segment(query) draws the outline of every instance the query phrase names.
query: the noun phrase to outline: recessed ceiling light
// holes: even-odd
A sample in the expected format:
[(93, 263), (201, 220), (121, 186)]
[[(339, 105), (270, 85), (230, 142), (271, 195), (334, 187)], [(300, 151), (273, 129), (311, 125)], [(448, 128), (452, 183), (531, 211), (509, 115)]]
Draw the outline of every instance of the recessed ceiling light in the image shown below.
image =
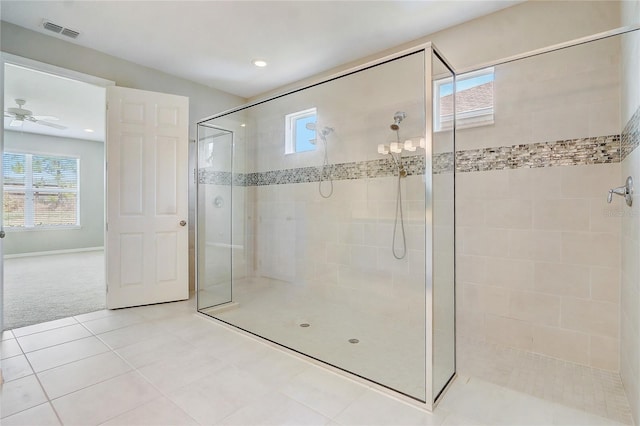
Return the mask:
[(254, 59), (252, 62), (255, 66), (260, 67), (265, 67), (267, 66), (267, 62), (265, 60), (259, 59)]
[(84, 131), (89, 133), (93, 133), (95, 131), (92, 129), (87, 128), (85, 129), (84, 130)]

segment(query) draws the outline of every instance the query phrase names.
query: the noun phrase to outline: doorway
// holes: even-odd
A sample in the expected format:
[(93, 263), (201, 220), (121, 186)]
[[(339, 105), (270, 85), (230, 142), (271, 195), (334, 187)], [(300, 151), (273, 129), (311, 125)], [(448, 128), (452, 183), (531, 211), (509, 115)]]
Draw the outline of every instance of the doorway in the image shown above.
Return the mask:
[(105, 257), (104, 253), (105, 207), (105, 87), (114, 83), (9, 55), (3, 54), (4, 90), (4, 112), (2, 173), (3, 183), (3, 226), (6, 236), (3, 241), (4, 276), (2, 305), (3, 329), (12, 329), (81, 314), (105, 308)]

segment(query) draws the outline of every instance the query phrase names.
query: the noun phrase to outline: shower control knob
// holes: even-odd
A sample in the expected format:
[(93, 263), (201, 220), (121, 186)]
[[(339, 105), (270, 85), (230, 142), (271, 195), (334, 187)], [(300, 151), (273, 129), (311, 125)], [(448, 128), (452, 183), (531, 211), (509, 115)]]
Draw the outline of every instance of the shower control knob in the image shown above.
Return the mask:
[(186, 226), (187, 222), (184, 220), (182, 220), (179, 222), (180, 226), (184, 226), (182, 227)]

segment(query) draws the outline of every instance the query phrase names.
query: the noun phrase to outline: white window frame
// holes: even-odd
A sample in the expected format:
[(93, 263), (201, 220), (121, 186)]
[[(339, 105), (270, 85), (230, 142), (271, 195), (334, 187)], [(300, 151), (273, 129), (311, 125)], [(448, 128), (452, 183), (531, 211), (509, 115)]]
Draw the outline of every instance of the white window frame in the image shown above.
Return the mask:
[[(315, 115), (317, 116), (317, 107), (311, 108), (288, 114), (285, 115), (285, 154), (292, 154), (296, 153), (296, 138), (297, 138), (295, 125), (297, 120)], [(312, 152), (313, 150), (303, 151), (304, 152)]]
[[(494, 117), (495, 95), (493, 106), (464, 112), (456, 114), (456, 128), (461, 129), (494, 124)], [(434, 87), (433, 109), (434, 113), (434, 131), (436, 132), (452, 130), (453, 126), (453, 113), (443, 117), (440, 116), (440, 91), (442, 86), (453, 82), (453, 77), (446, 78), (433, 81)], [(495, 80), (495, 76), (494, 67), (486, 68), (466, 73), (456, 76), (456, 88), (462, 81), (486, 75), (493, 75)]]
[[(5, 226), (6, 231), (17, 231), (62, 230), (77, 229), (81, 228), (80, 217), (80, 158), (72, 155), (48, 154), (14, 151), (5, 151), (4, 154), (16, 154), (25, 156), (25, 186), (20, 186), (3, 184), (3, 200), (5, 192), (24, 192), (24, 226)], [(64, 188), (38, 188), (33, 185), (33, 156), (72, 159), (76, 161), (77, 177), (76, 188), (72, 189)], [(76, 193), (76, 223), (65, 225), (37, 225), (34, 223), (35, 219), (35, 193), (45, 194)]]

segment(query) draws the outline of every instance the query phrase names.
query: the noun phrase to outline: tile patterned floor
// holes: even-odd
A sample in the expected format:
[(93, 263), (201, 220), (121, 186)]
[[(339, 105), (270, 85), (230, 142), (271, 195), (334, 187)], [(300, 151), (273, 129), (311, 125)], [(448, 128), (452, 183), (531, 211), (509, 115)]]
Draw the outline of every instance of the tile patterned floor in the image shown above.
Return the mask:
[(463, 375), (468, 375), (549, 401), (559, 403), (626, 424), (632, 424), (631, 410), (620, 377), (617, 373), (584, 366), (542, 355), (477, 340), (458, 338), (458, 372)]
[(433, 413), (426, 412), (277, 349), (195, 314), (193, 301), (112, 311), (101, 311), (3, 333), (1, 347), (4, 382), (1, 398), (1, 422), (3, 426), (24, 425), (280, 425), (593, 425), (620, 424), (611, 420), (544, 400), (472, 377), (459, 376)]
[[(371, 294), (366, 302), (345, 299), (345, 293), (328, 290), (329, 286), (307, 286), (266, 278), (253, 278), (234, 281), (234, 300), (236, 307), (219, 311), (217, 307), (202, 310), (202, 312), (275, 342), (281, 342), (290, 348), (344, 369), (378, 383), (382, 383), (393, 389), (419, 399), (425, 399), (425, 326), (424, 307), (422, 316), (398, 304), (389, 303), (389, 298)], [(359, 344), (350, 344), (349, 339), (358, 339)], [(311, 324), (305, 328), (300, 327), (301, 323)], [(450, 367), (439, 371), (453, 371)], [(201, 291), (200, 304), (204, 298)], [(445, 342), (444, 336), (439, 342)], [(448, 374), (445, 381), (452, 375)]]

